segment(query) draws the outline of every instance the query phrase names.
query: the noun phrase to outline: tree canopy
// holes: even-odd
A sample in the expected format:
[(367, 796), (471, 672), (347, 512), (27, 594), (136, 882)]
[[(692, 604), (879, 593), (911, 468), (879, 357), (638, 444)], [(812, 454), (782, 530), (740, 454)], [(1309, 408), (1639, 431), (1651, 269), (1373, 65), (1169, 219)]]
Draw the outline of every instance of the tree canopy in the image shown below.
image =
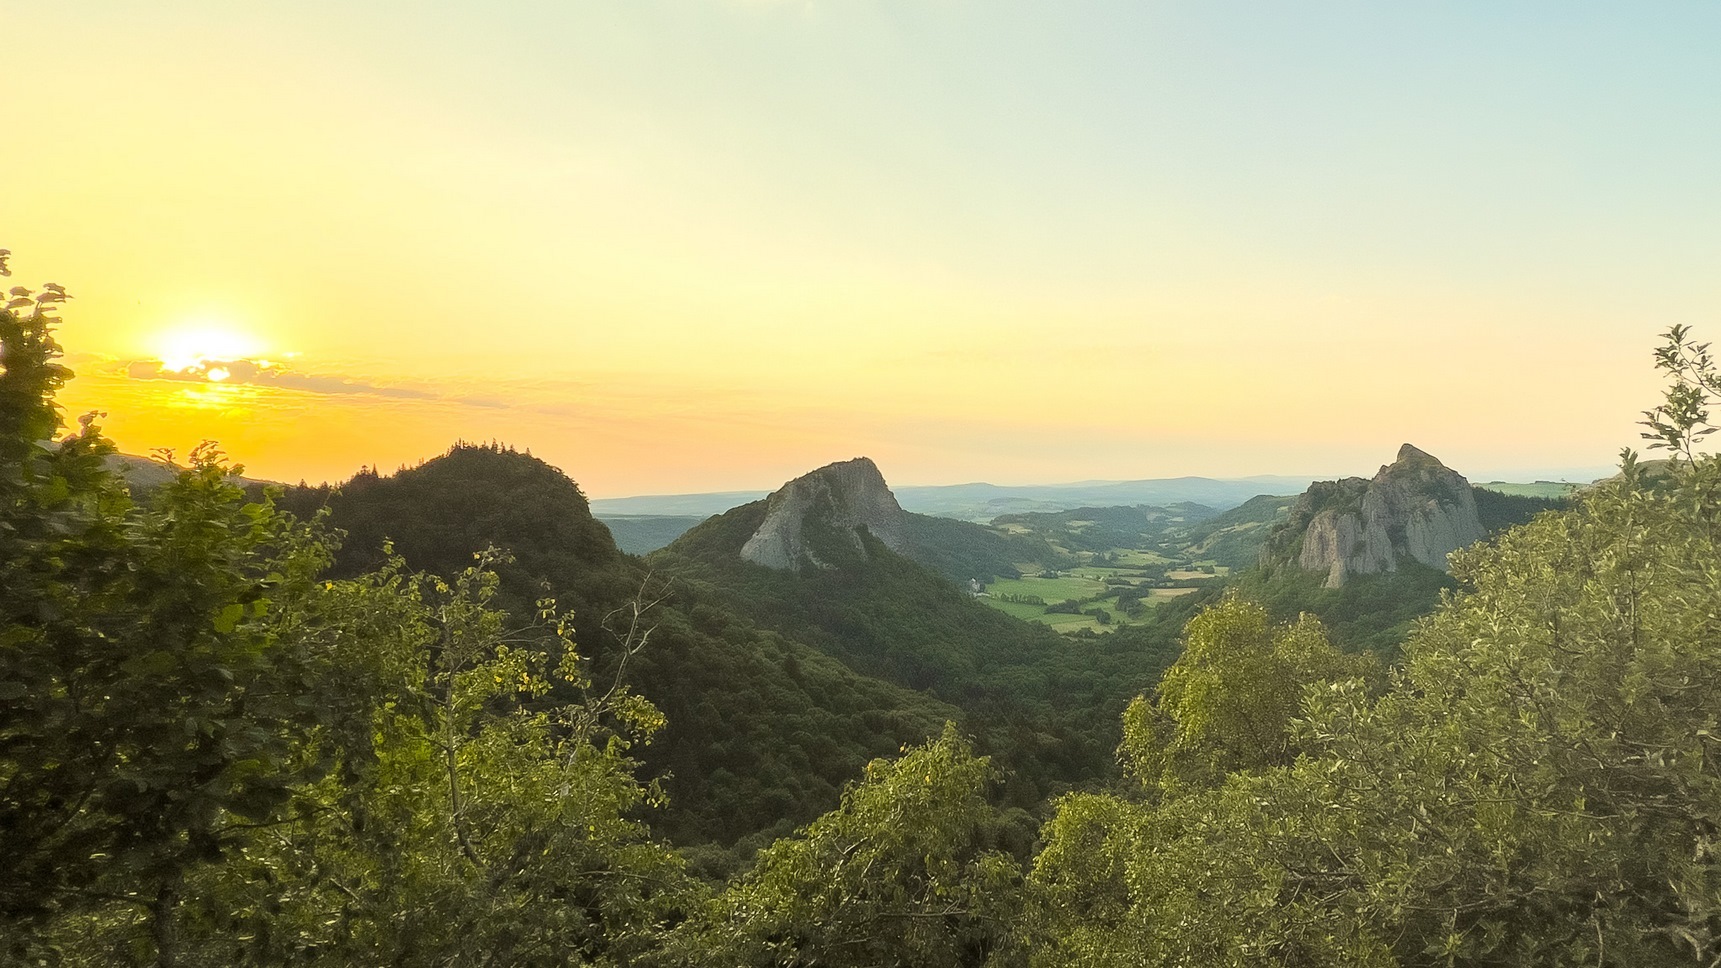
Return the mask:
[[(1721, 690), (1721, 462), (1690, 447), (1708, 418), (1687, 388), (1713, 385), (1713, 372), (1703, 363), (1677, 377), (1668, 405), (1649, 414), (1652, 427), (1679, 455), (1665, 484), (1652, 487), (1628, 453), (1620, 477), (1583, 495), (1569, 513), (1547, 515), (1455, 557), (1454, 573), (1467, 590), (1449, 600), (1406, 642), (1404, 663), (1378, 698), (1358, 679), (1306, 684), (1289, 734), (1300, 755), (1267, 768), (1234, 757), (1218, 785), (1189, 786), (1162, 799), (1088, 795), (1067, 799), (1049, 825), (1030, 882), (1033, 964), (1633, 965), (1712, 962), (1721, 952), (1721, 869), (1714, 850), (1721, 790), (1717, 753)], [(1233, 613), (1226, 622), (1259, 632), (1259, 623)], [(1664, 350), (1663, 361), (1702, 358)]]
[[(113, 450), (89, 419), (60, 440), (53, 394), (67, 376), (51, 333), (57, 289), (0, 310), (0, 764), (0, 851), (10, 871), (0, 882), (0, 932), (9, 958), (74, 963), (623, 963), (644, 947), (685, 885), (678, 856), (651, 838), (636, 814), (657, 793), (635, 778), (629, 748), (662, 726), (661, 714), (622, 684), (590, 682), (567, 615), (548, 599), (521, 620), (494, 609), (497, 557), (484, 557), (451, 582), (405, 572), (397, 561), (351, 579), (325, 579), (335, 536), (244, 494), (212, 448), (201, 448), (174, 481), (137, 503), (101, 460)], [(561, 698), (543, 706), (553, 682)]]
[[(1721, 460), (1701, 451), (1720, 378), (1707, 348), (1676, 327), (1656, 358), (1672, 385), (1644, 435), (1673, 456), (1654, 476), (1626, 452), (1620, 476), (1452, 558), (1453, 580), (1392, 665), (1336, 647), (1319, 619), (1285, 618), (1240, 592), (1197, 603), (1162, 678), (1160, 654), (1000, 663), (1047, 641), (1023, 635), (989, 650), (984, 633), (1004, 621), (927, 582), (913, 563), (805, 579), (755, 574), (726, 600), (774, 610), (763, 633), (698, 588), (722, 576), (712, 562), (682, 561), (690, 601), (662, 613), (660, 637), (645, 601), (612, 601), (632, 565), (591, 525), (572, 481), (506, 453), (469, 451), (430, 475), (360, 483), (372, 496), (417, 488), (446, 513), (405, 536), (438, 570), (415, 572), (384, 537), (390, 519), (368, 504), (366, 561), (334, 567), (340, 542), (319, 502), (248, 498), (211, 446), (160, 490), (135, 497), (103, 463), (112, 450), (91, 414), (63, 435), (54, 395), (67, 377), (51, 332), (63, 290), (16, 290), (0, 316), (0, 802), (0, 964), (527, 965), (1653, 965), (1721, 962)], [(697, 734), (724, 725), (694, 791), (756, 790), (725, 770), (821, 778), (835, 808), (769, 843), (733, 878), (652, 830), (669, 778), (641, 776), (640, 753), (674, 727), (631, 679), (641, 669)], [(980, 755), (958, 726), (933, 721), (947, 707), (843, 668), (839, 659), (930, 682), (982, 710), (991, 743), (1088, 757), (1094, 739), (1042, 735), (1056, 703), (1087, 698), (1119, 724), (1118, 771), (1095, 770), (1050, 804), (999, 802), (1011, 757)], [(495, 459), (539, 496), (568, 547), (533, 547), (528, 533), (475, 498)], [(862, 727), (898, 751), (862, 764), (833, 734)], [(531, 561), (481, 546), (472, 521), (514, 529)], [(597, 615), (581, 617), (526, 583), (559, 575)], [(699, 668), (747, 693), (722, 699), (673, 682)], [(906, 628), (913, 616), (989, 615), (980, 629)], [(1133, 675), (1134, 703), (1111, 702), (1118, 679)], [(837, 657), (792, 639), (798, 621)], [(728, 535), (721, 519), (693, 544)]]

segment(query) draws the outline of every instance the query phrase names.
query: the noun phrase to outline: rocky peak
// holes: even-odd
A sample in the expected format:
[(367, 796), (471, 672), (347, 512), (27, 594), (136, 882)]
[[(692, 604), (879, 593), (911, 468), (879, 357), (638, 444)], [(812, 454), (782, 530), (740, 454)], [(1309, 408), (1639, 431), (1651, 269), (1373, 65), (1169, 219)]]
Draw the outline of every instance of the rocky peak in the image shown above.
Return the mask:
[(1396, 455), (1394, 463), (1390, 465), (1383, 465), (1383, 471), (1393, 468), (1429, 468), (1443, 470), (1447, 470), (1441, 462), (1436, 458), (1407, 442), (1402, 444)]
[(1313, 484), (1298, 501), (1287, 527), (1290, 547), (1300, 568), (1328, 573), (1326, 587), (1339, 587), (1351, 575), (1395, 571), (1402, 557), (1446, 571), (1448, 554), (1480, 539), (1484, 533), (1468, 481), (1432, 456), (1406, 442), (1391, 465), (1383, 465), (1372, 480), (1354, 478)]
[(875, 464), (869, 459), (862, 457), (825, 466), (787, 483), (766, 499), (766, 514), (760, 526), (741, 548), (741, 558), (772, 568), (798, 570), (807, 563), (817, 567), (833, 567), (841, 558), (867, 554), (865, 546), (856, 530), (863, 527), (890, 550), (903, 554), (908, 546), (905, 515)]

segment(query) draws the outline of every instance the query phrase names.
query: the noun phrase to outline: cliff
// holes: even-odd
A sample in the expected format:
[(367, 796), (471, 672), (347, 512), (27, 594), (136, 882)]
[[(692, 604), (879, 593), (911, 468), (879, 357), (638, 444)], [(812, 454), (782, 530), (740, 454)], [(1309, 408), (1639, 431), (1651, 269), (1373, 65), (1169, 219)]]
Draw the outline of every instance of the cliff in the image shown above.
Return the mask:
[(799, 570), (806, 565), (823, 568), (833, 567), (842, 559), (868, 553), (856, 529), (863, 528), (892, 551), (906, 554), (909, 544), (905, 515), (873, 461), (864, 457), (825, 466), (787, 483), (766, 499), (764, 519), (740, 549), (742, 559), (776, 569)]
[(1270, 547), (1307, 570), (1327, 572), (1326, 587), (1339, 587), (1352, 575), (1395, 571), (1403, 557), (1446, 571), (1448, 554), (1485, 536), (1469, 482), (1435, 458), (1407, 443), (1402, 446), (1393, 464), (1383, 466), (1373, 479), (1352, 478), (1314, 484), (1299, 498), (1284, 529)]

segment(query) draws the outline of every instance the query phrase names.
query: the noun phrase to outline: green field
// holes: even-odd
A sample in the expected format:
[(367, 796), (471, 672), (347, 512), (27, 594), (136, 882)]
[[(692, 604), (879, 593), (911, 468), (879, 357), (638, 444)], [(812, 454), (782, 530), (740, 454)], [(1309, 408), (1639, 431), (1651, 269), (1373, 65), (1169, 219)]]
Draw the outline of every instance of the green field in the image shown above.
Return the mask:
[[(1102, 608), (1112, 616), (1112, 624), (1103, 625), (1090, 615), (1046, 612), (1042, 605), (1003, 601), (998, 596), (1006, 595), (1037, 596), (1049, 605), (1072, 599), (1079, 601), (1102, 594), (1111, 589), (1101, 579), (1107, 577), (1142, 578), (1131, 569), (1099, 566), (1085, 566), (1070, 571), (1057, 578), (999, 579), (988, 585), (988, 595), (980, 599), (985, 604), (1020, 619), (1041, 623), (1061, 632), (1073, 632), (1083, 629), (1105, 632), (1132, 621), (1117, 609), (1115, 599), (1083, 603), (1082, 609)], [(1197, 590), (1193, 588), (1154, 589), (1142, 600), (1147, 606)]]
[(1567, 497), (1578, 487), (1583, 485), (1555, 482), (1539, 481), (1531, 483), (1490, 482), (1477, 484), (1473, 486), (1512, 496), (1540, 498), (1556, 498)]
[(1110, 627), (1100, 626), (1098, 622), (1090, 616), (1082, 615), (1058, 614), (1043, 614), (1030, 619), (1047, 625), (1061, 632), (1069, 632), (1084, 628), (1099, 630), (1104, 630)]
[(1116, 559), (1121, 565), (1137, 567), (1169, 565), (1173, 560), (1153, 551), (1119, 549), (1114, 552)]
[(1084, 599), (1103, 593), (1106, 587), (1103, 583), (1089, 578), (1073, 577), (1061, 577), (1055, 579), (1033, 578), (1009, 579), (998, 579), (987, 586), (987, 590), (993, 597), (1004, 594), (1038, 596), (1050, 605), (1068, 599)]
[(1129, 567), (1094, 565), (1086, 565), (1068, 569), (1065, 573), (1069, 575), (1100, 581), (1110, 578), (1137, 579), (1142, 578), (1139, 568)]
[[(990, 606), (1020, 619), (1041, 623), (1061, 632), (1072, 632), (1084, 628), (1104, 632), (1123, 624), (1127, 624), (1130, 620), (1112, 607), (1112, 602), (1086, 604), (1084, 608), (1103, 607), (1113, 616), (1113, 625), (1102, 626), (1092, 616), (1057, 613), (1046, 613), (1041, 606), (1002, 602), (989, 598), (980, 599)], [(1155, 594), (1153, 601), (1160, 600), (1159, 594)], [(1155, 590), (1176, 592), (1181, 590)]]
[(990, 597), (984, 597), (980, 600), (991, 607), (1017, 618), (1033, 621), (1041, 621), (1051, 616), (1046, 616), (1042, 606), (1001, 601)]
[[(1252, 559), (1236, 549), (1249, 543), (1236, 535), (1253, 530), (1258, 540), (1271, 522), (1233, 514), (1224, 519), (1233, 525), (1192, 533), (1178, 522), (1209, 520), (1213, 512), (1204, 509), (1186, 514), (1183, 509), (1118, 507), (1069, 512), (1027, 512), (998, 518), (993, 526), (1010, 533), (1035, 535), (1060, 554), (1061, 560), (1016, 565), (1022, 577), (990, 581), (983, 602), (1017, 618), (1038, 622), (1063, 632), (1091, 629), (1103, 632), (1131, 622), (1117, 607), (1117, 594), (1124, 589), (1148, 607), (1224, 581), (1238, 564)], [(1092, 615), (1046, 612), (1046, 608), (1067, 601), (1077, 602), (1081, 611), (1102, 609), (1111, 620), (1102, 626)], [(1007, 597), (1032, 598), (1044, 604), (999, 601)], [(1036, 573), (1051, 567), (1058, 568), (1045, 578)], [(1275, 518), (1284, 516), (1276, 506), (1268, 512)], [(1135, 622), (1149, 621), (1138, 610)], [(1160, 589), (1161, 584), (1187, 586)]]

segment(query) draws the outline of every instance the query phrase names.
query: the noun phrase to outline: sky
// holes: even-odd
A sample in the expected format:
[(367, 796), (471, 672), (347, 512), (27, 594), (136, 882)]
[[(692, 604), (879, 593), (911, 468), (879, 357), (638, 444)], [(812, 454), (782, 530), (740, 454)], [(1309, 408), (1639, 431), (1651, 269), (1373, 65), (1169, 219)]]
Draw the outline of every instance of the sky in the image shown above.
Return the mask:
[(770, 488), (817, 465), (866, 454), (894, 484), (1035, 483), (1189, 475), (1368, 474), (1409, 440), (1475, 480), (1557, 478), (1605, 469), (1661, 394), (1650, 354), (1671, 323), (1712, 339), (1721, 302), (1720, 6), (1711, 3), (1447, 2), (1442, 4), (967, 0), (298, 0), (58, 0), (0, 5), (7, 146), (0, 154), (0, 246), (12, 249), (13, 284), (60, 283), (71, 293), (58, 333), (76, 377), (61, 396), (68, 416), (99, 409), (104, 431), (132, 454), (214, 440), (253, 477), (315, 482), (418, 463), (461, 439), (510, 443), (565, 469), (592, 497)]

